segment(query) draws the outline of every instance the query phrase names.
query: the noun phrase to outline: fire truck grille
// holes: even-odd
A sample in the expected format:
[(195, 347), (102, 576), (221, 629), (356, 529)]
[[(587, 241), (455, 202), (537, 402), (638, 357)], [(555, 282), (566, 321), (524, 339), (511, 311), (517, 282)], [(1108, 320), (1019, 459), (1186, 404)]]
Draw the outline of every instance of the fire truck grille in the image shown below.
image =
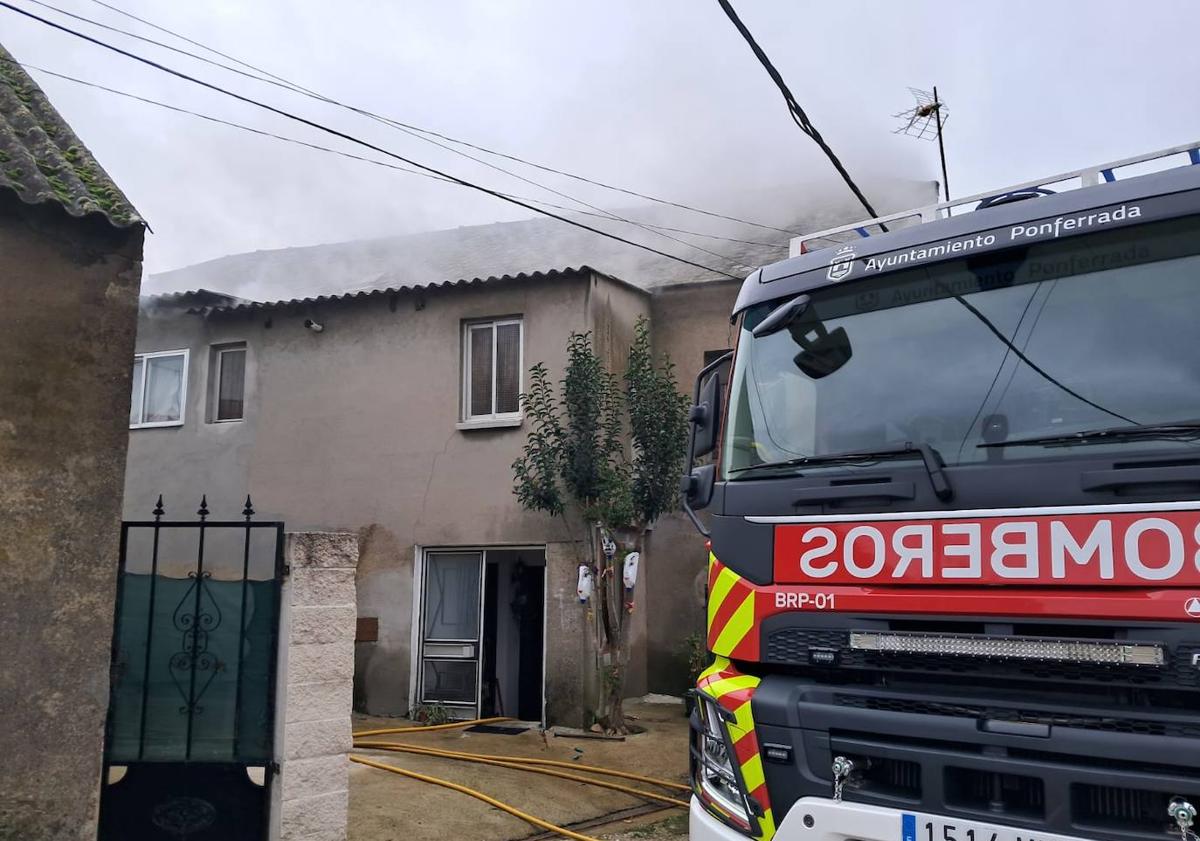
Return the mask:
[(840, 706), (880, 711), (926, 715), (946, 716), (982, 720), (1040, 724), (1051, 726), (1128, 734), (1179, 737), (1200, 739), (1200, 721), (1144, 720), (1054, 711), (1042, 711), (998, 706), (951, 703), (905, 698), (859, 695), (836, 694), (833, 702)]
[(1034, 661), (963, 656), (881, 652), (850, 648), (850, 629), (785, 627), (764, 632), (763, 661), (770, 664), (801, 666), (833, 665), (840, 669), (868, 670), (874, 673), (920, 673), (960, 679), (991, 678), (1058, 683), (1086, 683), (1164, 689), (1200, 689), (1200, 642), (1168, 646), (1166, 661), (1162, 667), (1120, 665), (1080, 662)]

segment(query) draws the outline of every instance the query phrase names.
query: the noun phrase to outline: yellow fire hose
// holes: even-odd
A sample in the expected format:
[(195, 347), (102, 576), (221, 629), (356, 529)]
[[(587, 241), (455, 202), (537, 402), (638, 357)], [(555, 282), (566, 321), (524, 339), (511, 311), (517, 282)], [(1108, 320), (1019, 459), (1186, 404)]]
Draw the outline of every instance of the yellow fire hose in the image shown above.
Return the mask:
[(545, 821), (473, 789), (445, 780), (421, 774), (359, 756), (351, 755), (350, 761), (398, 774), (413, 779), (447, 788), (468, 795), (544, 830), (556, 833), (576, 841), (602, 841), (594, 837), (581, 834)]
[(400, 733), (441, 731), (466, 727), (482, 724), (487, 724), (515, 720), (510, 717), (492, 717), (480, 719), (453, 722), (437, 725), (420, 725), (414, 726), (360, 731), (352, 733), (353, 738)]
[(626, 793), (641, 798), (657, 801), (682, 808), (688, 808), (688, 803), (671, 797), (618, 784), (543, 767), (536, 767), (498, 757), (489, 757), (481, 755), (472, 756), (437, 749), (391, 743), (356, 742), (355, 747), (362, 748), (388, 750), (457, 760), (508, 768), (560, 778)]
[[(689, 808), (686, 802), (660, 794), (551, 769), (557, 767), (629, 779), (679, 791), (690, 791), (689, 787), (681, 784), (616, 770), (546, 759), (518, 756), (497, 756), (439, 749), (394, 742), (363, 742), (361, 737), (400, 733), (441, 731), (491, 723), (514, 720), (507, 717), (494, 717), (436, 725), (426, 725), (359, 731), (353, 733), (355, 747), (407, 753), (473, 762), (552, 776), (619, 791), (641, 798), (659, 801), (672, 806)], [(351, 761), (457, 791), (477, 799), (540, 828), (579, 841), (596, 841), (600, 840), (547, 822), (469, 787), (379, 762), (367, 757), (351, 755)]]

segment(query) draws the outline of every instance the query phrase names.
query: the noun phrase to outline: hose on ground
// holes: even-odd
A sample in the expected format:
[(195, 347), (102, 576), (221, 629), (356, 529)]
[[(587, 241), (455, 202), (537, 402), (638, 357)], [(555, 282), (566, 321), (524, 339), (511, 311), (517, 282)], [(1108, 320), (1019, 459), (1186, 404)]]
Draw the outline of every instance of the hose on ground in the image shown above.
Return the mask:
[(365, 749), (375, 749), (409, 753), (470, 762), (525, 771), (569, 780), (612, 790), (686, 809), (689, 803), (671, 797), (627, 786), (543, 767), (527, 765), (509, 758), (490, 757), (482, 755), (472, 755), (432, 748), (384, 742), (356, 742), (355, 747)]
[[(691, 788), (687, 785), (623, 771), (578, 763), (532, 757), (482, 754), (431, 748), (428, 750), (443, 750), (447, 753), (458, 754), (464, 757), (495, 759), (523, 764), (548, 766), (578, 770), (637, 781), (683, 792), (690, 792)], [(438, 725), (420, 726), (359, 731), (352, 734), (354, 738), (401, 733), (418, 733), (467, 727), (481, 724), (515, 720), (508, 717), (493, 717)], [(410, 746), (402, 743), (376, 743), (370, 746), (385, 749), (383, 745), (394, 745)]]
[(421, 725), (406, 727), (388, 728), (360, 731), (351, 734), (355, 738), (399, 733), (440, 731), (467, 727), (482, 724), (487, 724), (515, 720), (510, 717), (493, 717), (455, 722), (437, 725)]
[(449, 781), (415, 772), (372, 760), (366, 757), (350, 755), (350, 761), (398, 774), (413, 779), (451, 789), (475, 798), (544, 830), (556, 833), (574, 841), (600, 841), (600, 839), (582, 834), (550, 823), (493, 798), (476, 790)]

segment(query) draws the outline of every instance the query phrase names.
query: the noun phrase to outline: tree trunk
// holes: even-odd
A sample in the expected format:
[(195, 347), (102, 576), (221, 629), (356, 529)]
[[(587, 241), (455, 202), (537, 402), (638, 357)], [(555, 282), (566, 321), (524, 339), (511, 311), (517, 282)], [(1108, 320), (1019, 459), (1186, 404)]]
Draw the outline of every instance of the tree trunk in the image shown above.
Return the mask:
[(611, 535), (619, 548), (610, 563), (602, 551), (597, 553), (599, 573), (596, 588), (600, 604), (603, 646), (601, 654), (602, 673), (599, 723), (607, 733), (625, 735), (630, 731), (623, 712), (626, 672), (630, 657), (627, 619), (629, 615), (624, 597), (623, 572), (624, 559), (630, 552), (639, 551), (644, 532), (630, 530)]

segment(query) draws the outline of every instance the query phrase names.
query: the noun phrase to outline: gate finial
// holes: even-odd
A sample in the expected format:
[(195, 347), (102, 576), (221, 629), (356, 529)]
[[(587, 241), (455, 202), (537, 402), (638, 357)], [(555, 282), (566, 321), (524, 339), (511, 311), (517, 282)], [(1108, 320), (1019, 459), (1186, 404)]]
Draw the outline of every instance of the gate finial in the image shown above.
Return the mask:
[(248, 493), (242, 514), (248, 522), (255, 513), (255, 512), (252, 506), (251, 496)]
[(158, 497), (155, 507), (152, 512), (156, 522), (160, 520), (165, 513), (165, 510), (163, 506), (163, 498), (161, 494)]
[(204, 521), (210, 513), (207, 506), (206, 495), (202, 495), (202, 500), (197, 513), (202, 521)]

